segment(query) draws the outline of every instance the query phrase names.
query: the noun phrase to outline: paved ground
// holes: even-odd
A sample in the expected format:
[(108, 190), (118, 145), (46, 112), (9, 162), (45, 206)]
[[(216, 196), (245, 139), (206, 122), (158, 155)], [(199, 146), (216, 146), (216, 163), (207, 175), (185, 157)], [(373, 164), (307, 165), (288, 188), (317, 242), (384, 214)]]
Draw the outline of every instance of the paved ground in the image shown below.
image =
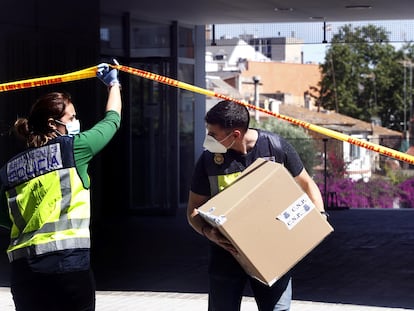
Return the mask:
[[(414, 310), (414, 210), (346, 210), (342, 211), (331, 211), (330, 221), (336, 231), (331, 235), (297, 265), (294, 270), (293, 295), (292, 311), (340, 310), (347, 311), (394, 310)], [(124, 220), (119, 219), (95, 229), (93, 264), (98, 285), (97, 302), (97, 311), (128, 310), (176, 310), (189, 311), (206, 310), (207, 302), (206, 289), (207, 245), (203, 238), (195, 234), (186, 223), (183, 210), (179, 209), (176, 216), (152, 217), (134, 216)], [(5, 256), (1, 255), (0, 260), (0, 293), (0, 310), (5, 311), (13, 310), (11, 298), (8, 287), (8, 267)], [(242, 311), (256, 311), (257, 309), (248, 289), (246, 289), (246, 296), (243, 302)], [(0, 232), (0, 246), (4, 246), (5, 234)]]
[[(195, 294), (155, 292), (130, 292), (124, 291), (120, 292), (108, 291), (109, 292), (97, 291), (97, 302), (96, 311), (196, 311), (207, 311), (207, 294)], [(307, 301), (301, 301), (293, 300), (291, 311), (404, 311), (409, 309), (365, 306), (346, 304), (340, 304), (326, 303)], [(0, 288), (0, 305), (2, 311), (13, 311), (14, 307), (10, 293), (8, 288)], [(241, 311), (256, 311), (258, 310), (253, 299), (249, 297), (244, 297), (242, 304)]]

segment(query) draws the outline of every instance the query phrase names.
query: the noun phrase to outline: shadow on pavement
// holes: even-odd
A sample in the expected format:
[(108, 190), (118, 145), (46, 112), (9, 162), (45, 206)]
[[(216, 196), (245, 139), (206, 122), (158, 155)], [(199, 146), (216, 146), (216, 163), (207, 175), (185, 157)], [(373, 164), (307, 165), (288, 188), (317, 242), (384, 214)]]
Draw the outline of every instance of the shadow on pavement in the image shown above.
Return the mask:
[(336, 302), (376, 306), (391, 307), (414, 308), (414, 301), (412, 293), (414, 292), (414, 210), (383, 210), (366, 209), (356, 210), (332, 211), (330, 222), (336, 231), (331, 235), (296, 266), (295, 271), (295, 280), (294, 295), (296, 299), (326, 302)]

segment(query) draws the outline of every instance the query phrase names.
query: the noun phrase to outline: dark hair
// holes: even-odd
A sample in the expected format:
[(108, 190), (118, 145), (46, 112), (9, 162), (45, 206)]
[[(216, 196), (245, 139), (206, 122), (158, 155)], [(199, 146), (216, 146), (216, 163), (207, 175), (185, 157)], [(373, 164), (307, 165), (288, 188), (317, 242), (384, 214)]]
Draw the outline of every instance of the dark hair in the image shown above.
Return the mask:
[(44, 145), (48, 140), (48, 136), (53, 130), (49, 127), (48, 120), (51, 118), (55, 120), (58, 120), (64, 116), (66, 107), (71, 103), (71, 96), (66, 93), (53, 92), (44, 95), (35, 102), (31, 108), (30, 113), (28, 118), (21, 118), (17, 119), (14, 125), (14, 130), (18, 135), (26, 140), (27, 146), (32, 147), (38, 147)]
[(248, 111), (246, 107), (240, 104), (230, 101), (224, 100), (219, 102), (208, 111), (205, 117), (205, 121), (209, 124), (214, 125), (218, 125), (224, 129), (239, 129), (245, 132), (248, 130), (250, 120), (250, 116)]

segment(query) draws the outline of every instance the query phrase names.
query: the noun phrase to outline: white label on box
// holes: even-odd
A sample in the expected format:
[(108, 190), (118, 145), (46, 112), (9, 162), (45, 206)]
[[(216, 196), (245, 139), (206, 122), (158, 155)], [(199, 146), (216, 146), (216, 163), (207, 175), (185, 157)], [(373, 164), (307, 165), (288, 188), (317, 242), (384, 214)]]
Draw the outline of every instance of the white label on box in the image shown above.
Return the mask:
[(208, 212), (204, 212), (200, 210), (198, 210), (198, 213), (210, 224), (214, 226), (218, 226), (222, 225), (226, 222), (227, 218), (223, 215), (217, 216), (212, 214), (213, 211), (214, 213), (215, 207), (211, 207)]
[(306, 194), (304, 194), (300, 197), (292, 204), (286, 209), (278, 216), (276, 218), (286, 224), (286, 225), (290, 231), (293, 228), (312, 210), (315, 206)]

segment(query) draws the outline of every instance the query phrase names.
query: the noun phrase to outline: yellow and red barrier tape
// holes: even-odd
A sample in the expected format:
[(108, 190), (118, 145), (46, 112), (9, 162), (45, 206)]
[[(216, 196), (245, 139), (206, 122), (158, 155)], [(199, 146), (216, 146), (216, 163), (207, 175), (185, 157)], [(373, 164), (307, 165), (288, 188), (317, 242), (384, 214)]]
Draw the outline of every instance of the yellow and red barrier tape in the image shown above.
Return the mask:
[(0, 92), (10, 91), (41, 86), (43, 86), (61, 83), (90, 78), (96, 77), (97, 66), (92, 67), (81, 70), (65, 74), (46, 77), (44, 78), (36, 78), (0, 84)]
[[(230, 100), (244, 106), (264, 113), (321, 134), (339, 140), (370, 150), (395, 159), (414, 164), (414, 156), (377, 144), (352, 137), (348, 135), (329, 129), (287, 116), (261, 108), (243, 101), (235, 99), (225, 95), (180, 81), (143, 70), (121, 65), (112, 65), (110, 66), (124, 72), (157, 82), (203, 95), (219, 98), (225, 100)], [(66, 82), (95, 77), (96, 76), (97, 66), (62, 75), (53, 76), (42, 78), (31, 79), (15, 82), (0, 84), (0, 92), (47, 85)]]
[(280, 119), (287, 121), (291, 123), (327, 136), (333, 138), (353, 144), (393, 158), (413, 164), (414, 164), (414, 157), (405, 153), (400, 152), (393, 149), (370, 142), (358, 139), (345, 134), (300, 120), (261, 108), (250, 104), (240, 100), (234, 99), (225, 95), (219, 94), (213, 91), (194, 86), (177, 80), (138, 69), (120, 65), (113, 67), (119, 70), (148, 79), (165, 84), (190, 91), (208, 96), (220, 98), (226, 100), (230, 100), (247, 107), (248, 108), (254, 109)]

